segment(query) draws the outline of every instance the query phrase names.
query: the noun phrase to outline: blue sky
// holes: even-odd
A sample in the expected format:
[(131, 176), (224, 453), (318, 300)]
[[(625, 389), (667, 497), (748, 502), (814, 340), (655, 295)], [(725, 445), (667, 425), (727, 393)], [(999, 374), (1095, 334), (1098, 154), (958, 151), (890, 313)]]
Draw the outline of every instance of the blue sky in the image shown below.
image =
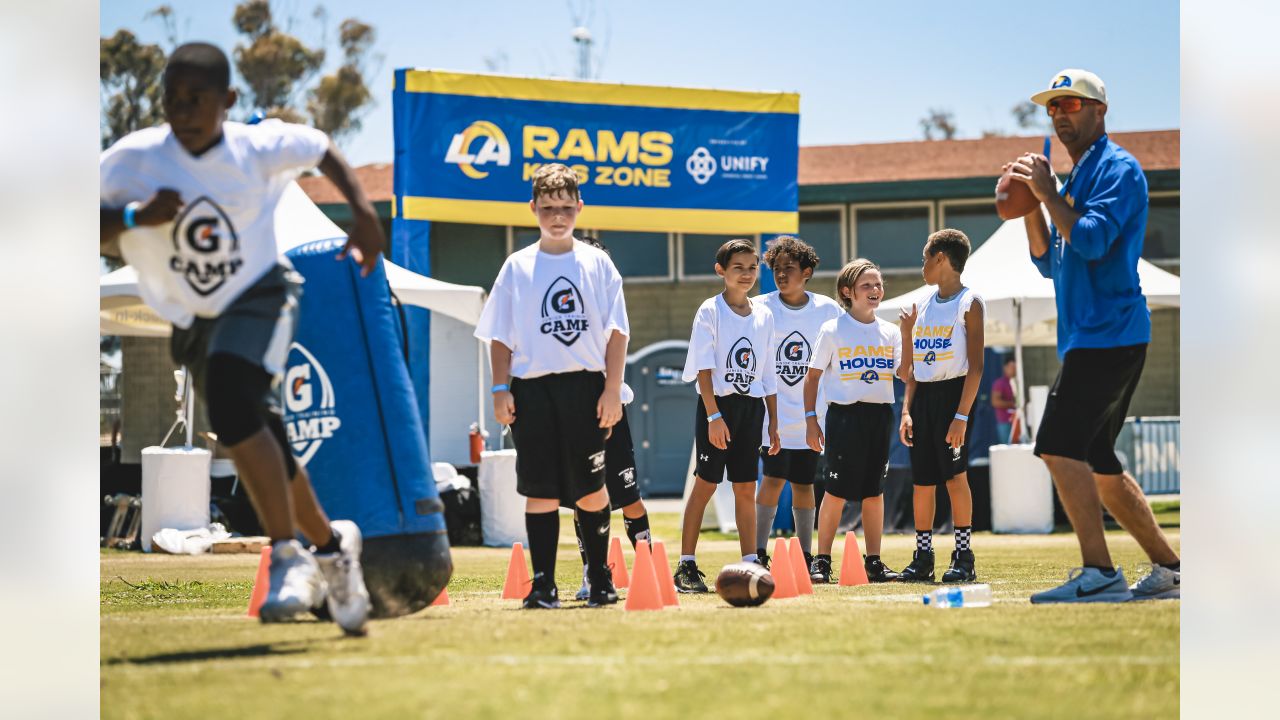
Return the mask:
[[(1105, 80), (1111, 102), (1107, 120), (1111, 131), (1179, 128), (1179, 4), (1165, 0), (1078, 1), (1070, 5), (976, 0), (969, 2), (771, 2), (621, 1), (596, 0), (589, 25), (597, 41), (600, 81), (749, 90), (787, 90), (801, 93), (801, 145), (883, 142), (921, 138), (919, 121), (932, 106), (952, 110), (962, 137), (979, 137), (984, 130), (1016, 131), (1010, 108), (1044, 86), (1061, 67), (1085, 67)], [(392, 159), (390, 90), (393, 69), (403, 66), (486, 72), (492, 62), (503, 72), (521, 75), (574, 77), (578, 60), (570, 35), (574, 24), (570, 7), (587, 3), (480, 0), (444, 2), (328, 1), (329, 38), (341, 20), (353, 16), (373, 25), (379, 34), (375, 50), (385, 56), (373, 85), (377, 106), (365, 116), (363, 131), (343, 145), (355, 165)], [(242, 41), (230, 23), (235, 2), (211, 0), (204, 2), (171, 2), (179, 17), (179, 40), (209, 40), (229, 50)], [(125, 26), (147, 41), (166, 43), (162, 24), (142, 18), (164, 0), (107, 0), (101, 6), (100, 31), (106, 36)], [(272, 3), (277, 18), (295, 17), (292, 32), (310, 44), (321, 37), (310, 0), (283, 0)]]

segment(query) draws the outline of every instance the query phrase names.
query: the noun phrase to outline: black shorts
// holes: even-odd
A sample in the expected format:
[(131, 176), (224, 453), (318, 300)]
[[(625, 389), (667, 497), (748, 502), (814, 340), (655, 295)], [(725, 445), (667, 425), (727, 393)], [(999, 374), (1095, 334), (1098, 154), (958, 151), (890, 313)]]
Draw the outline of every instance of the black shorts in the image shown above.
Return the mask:
[(697, 405), (695, 419), (695, 448), (697, 455), (695, 470), (696, 475), (706, 481), (715, 484), (721, 483), (727, 468), (730, 483), (755, 483), (758, 478), (758, 460), (757, 451), (760, 446), (765, 412), (764, 399), (750, 396), (733, 394), (716, 397), (718, 409), (728, 428), (730, 439), (726, 450), (717, 449), (709, 442), (707, 413), (700, 395)]
[(942, 484), (967, 470), (968, 458), (967, 448), (974, 423), (966, 423), (964, 444), (958, 449), (953, 448), (946, 442), (946, 436), (958, 410), (965, 380), (965, 375), (947, 380), (917, 383), (909, 412), (913, 422), (912, 445), (909, 449), (913, 485), (934, 486)]
[(1114, 443), (1123, 426), (1131, 399), (1138, 384), (1145, 361), (1147, 344), (1123, 347), (1072, 350), (1067, 353), (1048, 398), (1036, 439), (1035, 454), (1060, 456), (1087, 462), (1095, 473), (1109, 475), (1122, 474), (1123, 468), (1114, 450)]
[(606, 484), (612, 510), (618, 510), (641, 499), (636, 478), (636, 472), (634, 448), (625, 406), (621, 418), (617, 424), (613, 426), (612, 433), (605, 442), (606, 462)]
[(858, 402), (851, 404), (829, 404), (825, 428), (827, 464), (826, 493), (845, 500), (861, 500), (883, 495), (883, 480), (887, 473), (891, 436), (895, 430), (893, 408), (891, 404)]
[(792, 483), (800, 485), (812, 485), (815, 480), (815, 475), (820, 454), (809, 449), (783, 449), (776, 455), (768, 455), (768, 446), (760, 448), (759, 454), (763, 464), (763, 475), (767, 477), (780, 478)]
[(517, 492), (528, 498), (553, 499), (570, 505), (605, 486), (605, 429), (599, 427), (596, 408), (604, 387), (604, 374), (597, 372), (579, 371), (553, 374), (530, 379), (513, 378), (510, 384), (515, 404), (516, 419), (511, 428), (517, 452)]

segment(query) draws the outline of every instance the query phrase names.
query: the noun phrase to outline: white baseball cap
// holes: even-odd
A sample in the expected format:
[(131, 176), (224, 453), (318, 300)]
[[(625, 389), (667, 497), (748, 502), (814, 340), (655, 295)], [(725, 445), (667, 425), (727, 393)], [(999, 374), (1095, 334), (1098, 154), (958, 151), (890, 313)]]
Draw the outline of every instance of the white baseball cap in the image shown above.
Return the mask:
[(1081, 69), (1064, 69), (1053, 78), (1048, 89), (1035, 94), (1029, 100), (1044, 107), (1052, 98), (1064, 96), (1072, 96), (1095, 100), (1107, 104), (1105, 86), (1102, 80), (1095, 74)]

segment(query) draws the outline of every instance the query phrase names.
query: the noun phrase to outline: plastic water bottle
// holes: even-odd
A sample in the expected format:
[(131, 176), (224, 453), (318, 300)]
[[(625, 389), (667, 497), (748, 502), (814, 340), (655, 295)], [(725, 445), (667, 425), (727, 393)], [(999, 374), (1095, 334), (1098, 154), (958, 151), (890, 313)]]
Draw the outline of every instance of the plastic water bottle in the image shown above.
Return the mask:
[(946, 587), (937, 589), (923, 596), (923, 604), (937, 608), (980, 607), (990, 606), (992, 602), (992, 594), (990, 586), (986, 584), (974, 584), (957, 587)]

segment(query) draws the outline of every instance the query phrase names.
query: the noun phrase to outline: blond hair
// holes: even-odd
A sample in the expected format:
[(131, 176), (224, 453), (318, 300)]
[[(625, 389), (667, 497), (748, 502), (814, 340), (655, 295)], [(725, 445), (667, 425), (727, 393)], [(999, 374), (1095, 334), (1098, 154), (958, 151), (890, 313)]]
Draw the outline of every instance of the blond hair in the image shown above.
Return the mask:
[(542, 166), (535, 172), (532, 183), (532, 194), (535, 201), (544, 196), (552, 196), (563, 192), (574, 200), (580, 200), (579, 179), (575, 172), (563, 164), (559, 163), (551, 163)]
[(874, 262), (864, 258), (858, 258), (846, 264), (839, 273), (836, 282), (836, 291), (837, 299), (846, 310), (851, 309), (852, 303), (851, 298), (846, 298), (841, 291), (842, 288), (849, 288), (852, 293), (860, 276), (869, 270), (881, 270)]

